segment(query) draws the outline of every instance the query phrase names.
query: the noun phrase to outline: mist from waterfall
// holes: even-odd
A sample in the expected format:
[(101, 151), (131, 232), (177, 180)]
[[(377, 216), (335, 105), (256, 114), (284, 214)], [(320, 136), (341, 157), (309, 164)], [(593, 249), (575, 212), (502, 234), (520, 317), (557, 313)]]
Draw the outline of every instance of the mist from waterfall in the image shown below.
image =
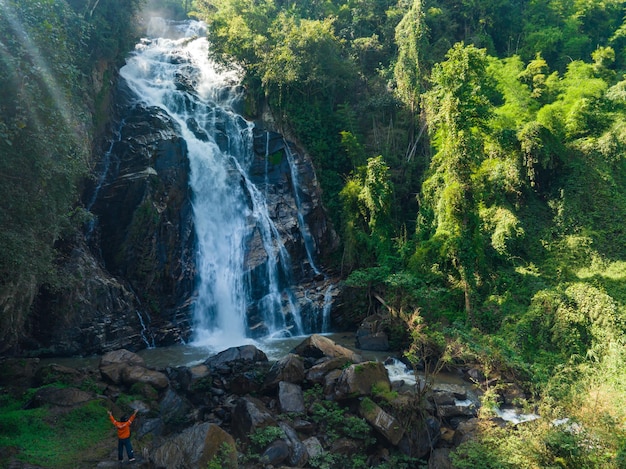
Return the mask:
[[(289, 334), (301, 334), (301, 321), (299, 312), (284, 284), (289, 277), (290, 260), (267, 210), (265, 194), (253, 184), (247, 174), (253, 158), (252, 123), (246, 121), (235, 111), (243, 98), (237, 69), (222, 70), (208, 59), (208, 45), (201, 22), (189, 21), (174, 24), (153, 18), (149, 30), (149, 39), (142, 40), (119, 73), (137, 97), (138, 105), (162, 107), (176, 123), (187, 144), (197, 245), (197, 296), (194, 300), (194, 343), (218, 350), (250, 342), (247, 338), (246, 312), (252, 302), (250, 276), (246, 271), (246, 247), (253, 236), (259, 239), (267, 255), (263, 270), (261, 285), (253, 285), (256, 290), (263, 289), (261, 300), (257, 300), (257, 307), (269, 334), (280, 334), (290, 328)], [(288, 327), (286, 313), (291, 320)]]

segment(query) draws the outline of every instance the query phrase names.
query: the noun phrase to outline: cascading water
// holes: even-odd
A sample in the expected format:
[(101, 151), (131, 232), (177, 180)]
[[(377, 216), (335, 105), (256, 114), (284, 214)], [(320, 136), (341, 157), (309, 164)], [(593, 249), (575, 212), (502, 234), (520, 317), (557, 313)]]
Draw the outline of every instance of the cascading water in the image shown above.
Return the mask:
[[(289, 256), (269, 215), (264, 193), (253, 184), (247, 174), (253, 159), (252, 124), (245, 120), (235, 111), (242, 98), (238, 71), (222, 71), (208, 59), (208, 42), (204, 36), (203, 23), (191, 21), (177, 24), (175, 28), (161, 20), (153, 19), (149, 30), (150, 38), (141, 42), (120, 72), (141, 105), (160, 107), (176, 121), (187, 144), (197, 245), (196, 267), (198, 284), (194, 310), (194, 343), (218, 349), (248, 342), (247, 331), (255, 326), (246, 324), (246, 313), (253, 301), (268, 334), (277, 334), (288, 330), (292, 336), (302, 333), (300, 314), (288, 288), (290, 263)], [(248, 245), (254, 237), (262, 244), (267, 259), (255, 274), (255, 285), (251, 285), (251, 276), (245, 265)]]
[(291, 171), (291, 175), (294, 187), (294, 196), (296, 204), (300, 231), (303, 239), (309, 263), (316, 275), (321, 273), (314, 262), (313, 255), (314, 248), (313, 247), (313, 241), (302, 215), (302, 204), (299, 192), (298, 190), (299, 186), (297, 172), (295, 168), (295, 164), (289, 144), (285, 140), (285, 150)]

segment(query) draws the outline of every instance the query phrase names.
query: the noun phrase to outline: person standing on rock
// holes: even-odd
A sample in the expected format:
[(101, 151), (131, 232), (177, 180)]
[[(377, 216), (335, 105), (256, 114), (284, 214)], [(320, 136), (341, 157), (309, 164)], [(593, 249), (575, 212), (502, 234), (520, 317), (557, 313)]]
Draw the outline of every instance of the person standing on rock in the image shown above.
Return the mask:
[(107, 411), (109, 418), (117, 430), (118, 438), (118, 460), (122, 462), (124, 448), (126, 448), (126, 452), (130, 462), (136, 461), (135, 460), (133, 449), (130, 440), (130, 426), (136, 417), (138, 410), (136, 409), (130, 417), (124, 416), (118, 421), (114, 418), (110, 410)]

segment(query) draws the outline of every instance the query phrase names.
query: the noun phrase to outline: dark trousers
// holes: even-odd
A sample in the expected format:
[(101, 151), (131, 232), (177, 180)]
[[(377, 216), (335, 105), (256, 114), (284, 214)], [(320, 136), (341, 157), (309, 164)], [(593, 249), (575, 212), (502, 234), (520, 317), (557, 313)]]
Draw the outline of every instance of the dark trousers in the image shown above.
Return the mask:
[(133, 459), (134, 455), (133, 449), (130, 440), (130, 438), (127, 438), (123, 439), (118, 439), (118, 460), (121, 461), (123, 460), (123, 454), (124, 448), (126, 448), (126, 452), (128, 456), (129, 459)]

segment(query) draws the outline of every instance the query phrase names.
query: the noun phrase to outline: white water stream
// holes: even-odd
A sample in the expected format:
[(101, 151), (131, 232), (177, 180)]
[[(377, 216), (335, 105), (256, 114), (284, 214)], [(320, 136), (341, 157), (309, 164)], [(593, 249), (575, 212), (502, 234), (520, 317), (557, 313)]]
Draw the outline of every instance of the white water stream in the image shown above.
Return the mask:
[[(251, 342), (247, 337), (246, 312), (252, 301), (250, 279), (245, 269), (246, 247), (253, 235), (258, 237), (267, 255), (263, 279), (253, 288), (264, 291), (258, 303), (258, 310), (270, 335), (297, 335), (302, 333), (300, 314), (286, 286), (281, 284), (281, 279), (290, 278), (290, 260), (267, 210), (265, 195), (252, 183), (247, 174), (253, 158), (252, 134), (253, 124), (243, 119), (236, 110), (242, 99), (240, 75), (236, 69), (222, 70), (208, 58), (208, 44), (202, 22), (193, 21), (171, 24), (159, 19), (152, 19), (149, 29), (149, 38), (142, 41), (119, 72), (142, 105), (162, 108), (179, 126), (181, 135), (187, 143), (198, 253), (196, 262), (198, 285), (194, 306), (194, 344), (208, 347), (216, 351)], [(291, 320), (289, 327), (286, 320), (287, 314)]]

